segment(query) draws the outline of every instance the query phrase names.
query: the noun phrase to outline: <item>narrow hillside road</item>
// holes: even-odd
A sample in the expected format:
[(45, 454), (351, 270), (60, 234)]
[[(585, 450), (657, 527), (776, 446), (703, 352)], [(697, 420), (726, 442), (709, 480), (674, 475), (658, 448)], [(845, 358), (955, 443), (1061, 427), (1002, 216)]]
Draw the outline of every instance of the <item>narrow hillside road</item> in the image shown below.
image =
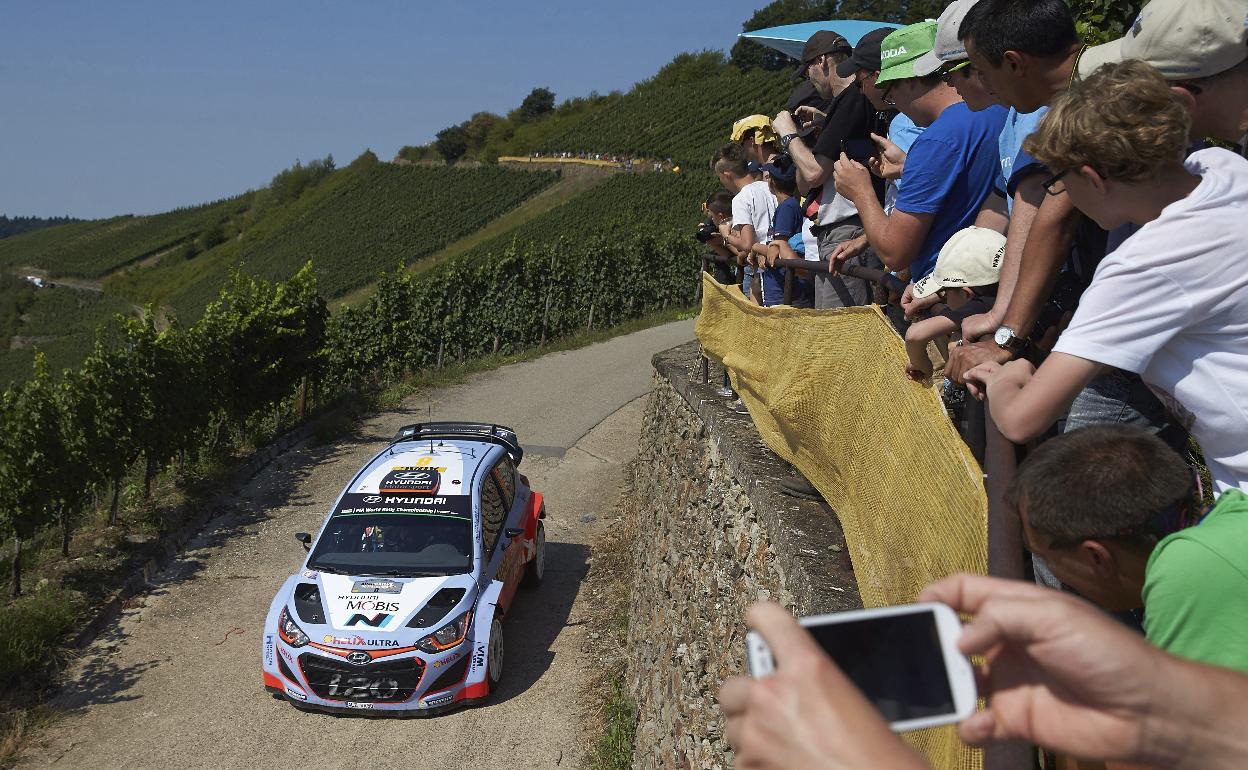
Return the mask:
[[(498, 369), (409, 401), (401, 410), (377, 415), (334, 444), (285, 454), (237, 493), (234, 510), (223, 512), (152, 587), (70, 669), (67, 684), (52, 705), (65, 716), (29, 742), (18, 768), (425, 768), (443, 770), (510, 768), (577, 768), (581, 755), (576, 692), (587, 665), (581, 658), (585, 601), (578, 593), (598, 520), (620, 493), (623, 464), (636, 455), (644, 394), (650, 389), (650, 355), (693, 338), (692, 321), (664, 325), (584, 348)], [(316, 530), (343, 485), (403, 424), (432, 418), (495, 421), (514, 426), (527, 450), (521, 469), (547, 500), (547, 577), (540, 589), (521, 591), (504, 625), (506, 657), (501, 688), (483, 706), (423, 719), (385, 719), (300, 712), (262, 690), (260, 671), (262, 624), (269, 602), (286, 576), (297, 570), (304, 553), (292, 534)]]

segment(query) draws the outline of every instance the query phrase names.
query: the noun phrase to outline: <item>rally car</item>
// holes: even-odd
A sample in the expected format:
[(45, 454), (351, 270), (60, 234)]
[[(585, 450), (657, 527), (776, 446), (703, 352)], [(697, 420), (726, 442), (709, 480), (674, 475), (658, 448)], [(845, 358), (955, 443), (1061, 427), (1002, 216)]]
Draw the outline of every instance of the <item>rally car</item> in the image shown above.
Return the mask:
[(407, 426), (353, 478), (335, 502), (317, 536), (295, 534), (309, 553), (300, 571), (286, 580), (271, 604), (265, 624), (261, 653), (264, 688), (298, 707), (339, 712), (364, 710), (387, 715), (425, 714), (482, 701), (497, 686), (503, 670), (504, 653), (501, 623), (521, 583), (540, 585), (545, 569), (544, 501), (517, 469), (523, 453), (514, 430), (500, 426), (474, 423), (429, 422)]

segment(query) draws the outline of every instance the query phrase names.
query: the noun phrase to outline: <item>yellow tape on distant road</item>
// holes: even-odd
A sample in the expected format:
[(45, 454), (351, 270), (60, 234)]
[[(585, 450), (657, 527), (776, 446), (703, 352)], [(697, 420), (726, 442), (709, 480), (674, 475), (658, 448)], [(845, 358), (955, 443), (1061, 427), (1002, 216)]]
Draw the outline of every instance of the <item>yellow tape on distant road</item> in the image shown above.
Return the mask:
[[(903, 343), (876, 306), (820, 311), (784, 307), (764, 308), (748, 303), (737, 287), (721, 285), (704, 273), (702, 307), (695, 331), (707, 355), (724, 363), (765, 444), (805, 474), (835, 510), (843, 528), (864, 606), (873, 607), (911, 602), (932, 581), (960, 571), (987, 574), (987, 503), (980, 468), (948, 419), (937, 394), (903, 375), (907, 359)], [(950, 727), (910, 733), (907, 737), (938, 768), (981, 768), (982, 754), (963, 746)]]

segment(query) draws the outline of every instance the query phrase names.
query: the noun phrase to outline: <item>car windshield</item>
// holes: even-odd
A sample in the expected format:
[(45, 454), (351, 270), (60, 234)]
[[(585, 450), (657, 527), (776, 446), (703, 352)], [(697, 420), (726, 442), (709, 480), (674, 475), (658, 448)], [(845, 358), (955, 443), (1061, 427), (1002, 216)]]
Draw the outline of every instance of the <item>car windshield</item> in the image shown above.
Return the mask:
[(472, 568), (472, 529), (470, 517), (437, 511), (391, 513), (372, 511), (345, 513), (340, 511), (335, 513), (317, 543), (308, 564), (308, 568), (357, 575), (421, 576), (464, 574)]

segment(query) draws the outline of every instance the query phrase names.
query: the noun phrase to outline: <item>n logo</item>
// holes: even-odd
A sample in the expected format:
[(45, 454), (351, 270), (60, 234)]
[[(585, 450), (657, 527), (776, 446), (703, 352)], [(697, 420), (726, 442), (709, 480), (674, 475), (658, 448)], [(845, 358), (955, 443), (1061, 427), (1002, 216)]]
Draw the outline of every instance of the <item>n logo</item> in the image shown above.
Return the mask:
[(392, 615), (384, 613), (375, 614), (371, 618), (361, 613), (356, 613), (344, 624), (348, 627), (356, 626), (361, 623), (375, 628), (383, 626), (389, 619)]

